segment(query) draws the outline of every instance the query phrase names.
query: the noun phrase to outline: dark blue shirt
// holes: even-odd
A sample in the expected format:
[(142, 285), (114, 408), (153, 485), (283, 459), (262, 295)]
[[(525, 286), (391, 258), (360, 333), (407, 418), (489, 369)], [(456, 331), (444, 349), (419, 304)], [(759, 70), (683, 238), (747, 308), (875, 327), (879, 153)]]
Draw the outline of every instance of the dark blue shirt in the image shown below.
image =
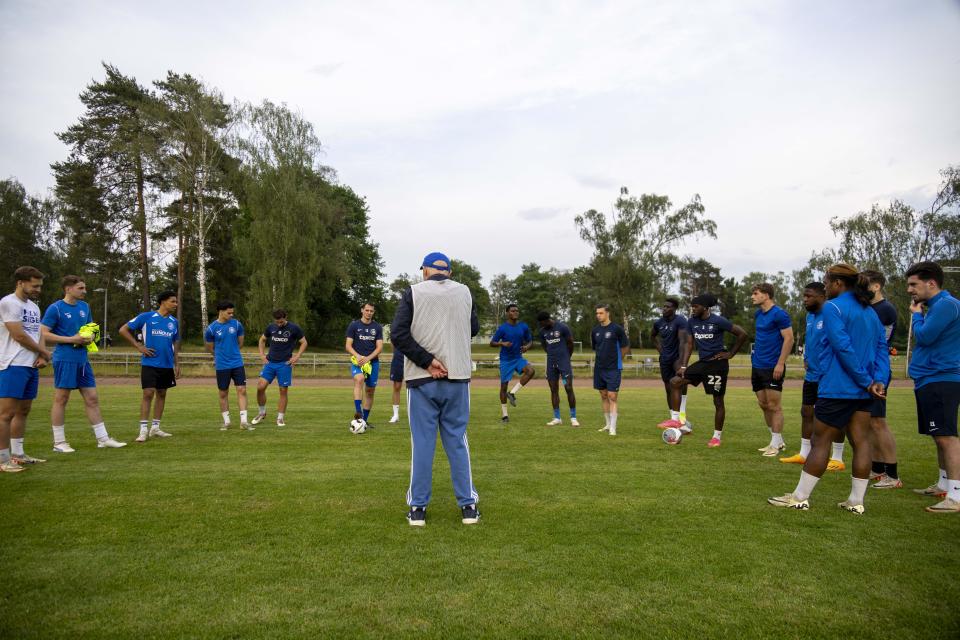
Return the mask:
[(716, 314), (710, 314), (706, 320), (696, 317), (688, 319), (688, 331), (692, 336), (699, 355), (699, 360), (706, 360), (725, 350), (724, 343), (724, 332), (732, 331), (733, 325), (729, 320)]
[(654, 322), (653, 328), (659, 337), (661, 350), (659, 358), (661, 362), (673, 364), (680, 356), (680, 350), (679, 333), (682, 331), (688, 331), (688, 323), (686, 318), (676, 313), (669, 321), (661, 317)]
[(299, 346), (299, 341), (305, 336), (299, 326), (291, 322), (287, 322), (282, 328), (273, 323), (267, 326), (263, 333), (269, 345), (269, 350), (267, 356), (268, 361), (273, 362), (287, 362), (292, 356), (295, 349)]
[(568, 326), (561, 322), (554, 322), (552, 328), (548, 329), (541, 329), (539, 335), (541, 343), (547, 355), (548, 364), (569, 364), (571, 357), (567, 342), (568, 338), (572, 338), (572, 334)]
[(896, 328), (897, 320), (897, 312), (895, 306), (885, 299), (871, 305), (872, 308), (877, 314), (885, 333), (885, 340), (889, 346)]
[[(381, 325), (373, 320), (370, 324), (366, 324), (359, 320), (355, 320), (349, 325), (346, 331), (346, 337), (353, 340), (353, 349), (362, 356), (369, 356), (376, 348), (376, 342), (383, 340), (383, 330)], [(373, 359), (373, 361), (378, 361), (379, 357)]]
[(174, 343), (180, 341), (178, 322), (174, 316), (170, 315), (165, 317), (156, 311), (149, 311), (140, 314), (126, 324), (133, 333), (142, 333), (143, 342), (146, 347), (154, 350), (155, 354), (152, 358), (145, 355), (141, 358), (141, 365), (159, 368), (170, 369), (174, 367)]
[(522, 346), (532, 341), (532, 333), (528, 325), (524, 322), (519, 322), (515, 325), (505, 322), (499, 326), (490, 342), (498, 342), (502, 341), (511, 342), (511, 347), (500, 346), (500, 359), (503, 361), (517, 360), (523, 357)]
[(225, 370), (243, 367), (243, 360), (239, 345), (239, 337), (244, 335), (244, 329), (241, 323), (234, 318), (223, 324), (218, 319), (209, 325), (204, 336), (205, 342), (214, 344), (215, 370)]
[(806, 321), (804, 359), (806, 363), (806, 371), (804, 380), (818, 383), (824, 372), (820, 362), (821, 354), (825, 344), (824, 324), (821, 312), (807, 314)]
[(784, 341), (781, 331), (791, 327), (791, 320), (789, 314), (779, 306), (775, 305), (765, 312), (759, 308), (755, 313), (755, 340), (753, 353), (751, 359), (753, 367), (760, 369), (773, 369), (777, 364)]
[(611, 323), (606, 326), (598, 325), (594, 327), (591, 333), (591, 345), (596, 354), (596, 368), (603, 369), (622, 369), (622, 353), (621, 349), (629, 345), (628, 339), (621, 325)]
[[(52, 334), (65, 337), (71, 337), (77, 334), (82, 326), (92, 321), (90, 309), (86, 302), (78, 301), (72, 305), (61, 299), (50, 305), (45, 312), (42, 319), (42, 324), (48, 328)], [(57, 361), (82, 363), (88, 361), (87, 346), (61, 343), (57, 343), (52, 357)]]

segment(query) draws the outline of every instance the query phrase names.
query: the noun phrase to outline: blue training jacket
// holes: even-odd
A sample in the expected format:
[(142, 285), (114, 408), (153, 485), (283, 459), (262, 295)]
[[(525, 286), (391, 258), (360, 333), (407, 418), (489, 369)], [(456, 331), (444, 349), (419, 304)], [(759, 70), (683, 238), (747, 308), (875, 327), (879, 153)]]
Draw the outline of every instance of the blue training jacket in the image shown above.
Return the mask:
[(869, 307), (861, 306), (852, 292), (848, 291), (826, 302), (823, 307), (822, 315), (824, 323), (825, 340), (819, 355), (820, 368), (823, 373), (818, 389), (818, 397), (841, 399), (866, 399), (871, 397), (866, 389), (874, 382), (886, 383), (890, 376), (889, 353), (883, 328), (876, 313)]
[(960, 301), (950, 295), (948, 291), (943, 290), (927, 302), (928, 310), (925, 316), (921, 313), (914, 313), (912, 317), (913, 333), (916, 343), (909, 365), (909, 376), (914, 379), (916, 388), (935, 382), (960, 382)]

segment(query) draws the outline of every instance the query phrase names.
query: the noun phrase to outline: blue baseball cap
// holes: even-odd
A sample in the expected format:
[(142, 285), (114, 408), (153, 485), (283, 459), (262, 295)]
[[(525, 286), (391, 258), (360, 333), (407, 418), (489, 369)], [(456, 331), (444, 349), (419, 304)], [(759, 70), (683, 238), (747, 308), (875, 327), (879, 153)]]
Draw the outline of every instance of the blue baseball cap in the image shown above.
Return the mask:
[(427, 267), (443, 271), (450, 271), (450, 261), (446, 255), (440, 252), (432, 252), (426, 256), (423, 260), (421, 267)]

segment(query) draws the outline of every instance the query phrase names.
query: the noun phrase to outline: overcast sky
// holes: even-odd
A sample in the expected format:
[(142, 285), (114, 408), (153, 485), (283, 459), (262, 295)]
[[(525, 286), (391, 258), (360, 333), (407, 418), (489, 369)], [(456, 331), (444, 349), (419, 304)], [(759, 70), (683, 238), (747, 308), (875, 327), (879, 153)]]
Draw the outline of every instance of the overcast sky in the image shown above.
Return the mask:
[(0, 177), (14, 177), (38, 195), (53, 186), (49, 163), (65, 158), (66, 148), (54, 137), (82, 113), (77, 94), (92, 80), (103, 78), (102, 60), (147, 85), (172, 70), (198, 76), (231, 99), (285, 102), (312, 122), (325, 148), (324, 162), (370, 203), (372, 234), (380, 246), (388, 277), (415, 270), (424, 254), (435, 249), (476, 265), (487, 280), (496, 273), (516, 274), (527, 261), (564, 269), (587, 263), (592, 251), (579, 239), (572, 217), (590, 208), (609, 211), (621, 184), (634, 193), (663, 193), (680, 205), (699, 192), (709, 216), (718, 223), (718, 238), (682, 248), (720, 266), (725, 275), (794, 269), (807, 261), (810, 251), (834, 243), (827, 221), (900, 197), (919, 206), (929, 204), (941, 168), (960, 160), (960, 3), (951, 0), (755, 2), (271, 2), (0, 2)]

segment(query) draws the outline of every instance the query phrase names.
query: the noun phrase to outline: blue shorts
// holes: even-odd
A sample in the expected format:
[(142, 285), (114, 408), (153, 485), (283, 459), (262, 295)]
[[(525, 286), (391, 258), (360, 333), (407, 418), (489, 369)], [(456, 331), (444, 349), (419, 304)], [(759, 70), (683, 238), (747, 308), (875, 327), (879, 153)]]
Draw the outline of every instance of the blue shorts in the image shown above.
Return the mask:
[(500, 377), (501, 383), (506, 383), (510, 381), (514, 373), (521, 376), (524, 368), (529, 364), (527, 360), (521, 357), (513, 360), (500, 360)]
[(10, 366), (0, 372), (0, 398), (12, 398), (20, 400), (34, 400), (38, 395), (39, 371), (36, 367), (20, 366)]
[(389, 379), (394, 382), (402, 382), (404, 378), (404, 365), (405, 359), (402, 357), (396, 357), (392, 359), (391, 364)]
[(216, 376), (218, 389), (223, 390), (228, 389), (232, 379), (235, 386), (246, 386), (246, 376), (244, 367), (236, 367), (229, 369), (220, 369), (216, 370)]
[(572, 382), (573, 377), (572, 366), (570, 362), (556, 362), (548, 360), (546, 367), (546, 377), (548, 381), (554, 381), (561, 380), (564, 386)]
[(279, 387), (288, 387), (292, 385), (292, 375), (293, 367), (285, 362), (269, 362), (262, 367), (259, 377), (263, 379), (269, 384), (276, 379)]
[(594, 368), (594, 388), (598, 390), (606, 390), (614, 392), (618, 392), (621, 384), (621, 370), (617, 369), (608, 369)]
[[(370, 362), (372, 369), (370, 375), (365, 377), (365, 385), (368, 387), (373, 388), (377, 386), (379, 375), (379, 360)], [(350, 367), (351, 373), (351, 377), (354, 377), (358, 375), (364, 375), (362, 369), (355, 365), (351, 364)]]
[(75, 389), (96, 387), (96, 382), (91, 364), (87, 363), (55, 361), (53, 362), (54, 380), (54, 387), (60, 389)]

